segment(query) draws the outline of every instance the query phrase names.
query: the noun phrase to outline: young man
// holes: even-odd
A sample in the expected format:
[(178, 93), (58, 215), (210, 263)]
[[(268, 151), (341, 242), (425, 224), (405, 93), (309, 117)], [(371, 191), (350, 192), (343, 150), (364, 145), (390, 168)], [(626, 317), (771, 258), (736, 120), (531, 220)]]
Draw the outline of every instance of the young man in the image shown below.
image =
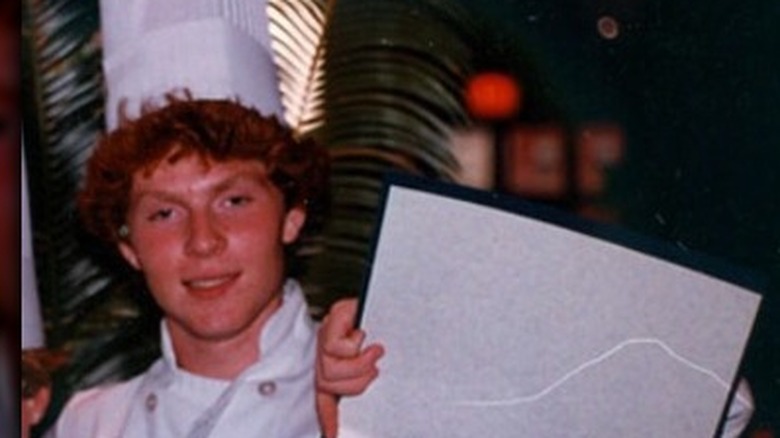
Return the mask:
[[(168, 104), (158, 109), (146, 109), (138, 119), (124, 122), (99, 142), (88, 165), (85, 184), (78, 203), (87, 228), (118, 249), (124, 259), (144, 276), (148, 289), (164, 313), (161, 325), (163, 355), (145, 373), (121, 384), (88, 390), (74, 396), (62, 413), (53, 431), (57, 437), (318, 437), (320, 433), (315, 398), (320, 402), (323, 426), (328, 437), (334, 435), (336, 395), (360, 392), (376, 374), (375, 363), (382, 351), (375, 346), (344, 358), (347, 373), (334, 372), (317, 397), (315, 386), (316, 333), (298, 282), (285, 278), (285, 251), (299, 237), (307, 218), (307, 205), (316, 200), (326, 184), (327, 154), (312, 142), (298, 141), (275, 120), (231, 101), (169, 98)], [(328, 343), (361, 344), (361, 332), (343, 332), (343, 338)]]

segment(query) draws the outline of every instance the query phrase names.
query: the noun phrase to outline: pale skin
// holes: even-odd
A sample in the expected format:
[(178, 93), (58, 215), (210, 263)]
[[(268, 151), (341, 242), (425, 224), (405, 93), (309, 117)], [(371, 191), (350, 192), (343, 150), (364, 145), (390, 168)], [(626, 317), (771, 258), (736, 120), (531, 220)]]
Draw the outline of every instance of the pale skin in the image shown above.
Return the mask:
[(364, 347), (365, 334), (363, 330), (354, 327), (358, 304), (356, 299), (346, 299), (335, 303), (321, 325), (318, 335), (318, 349), (316, 371), (318, 392), (317, 397), (318, 414), (323, 433), (327, 438), (337, 437), (338, 423), (338, 411), (337, 407), (339, 395), (352, 396), (362, 394), (379, 373), (377, 363), (384, 353), (384, 348), (379, 344), (372, 344)]
[(296, 239), (305, 219), (305, 212), (301, 206), (286, 210), (281, 192), (268, 181), (263, 164), (256, 161), (233, 161), (222, 163), (205, 163), (193, 155), (171, 164), (164, 160), (149, 176), (139, 171), (134, 177), (127, 220), (130, 236), (119, 244), (119, 250), (128, 262), (143, 273), (153, 296), (164, 311), (173, 346), (181, 367), (199, 375), (224, 379), (233, 379), (262, 355), (257, 340), (264, 325), (281, 304), (284, 247)]
[[(306, 218), (306, 210), (301, 206), (286, 208), (282, 194), (268, 179), (264, 165), (260, 161), (236, 160), (223, 162), (205, 161), (195, 156), (187, 156), (172, 164), (164, 160), (150, 172), (139, 171), (134, 175), (126, 224), (129, 234), (118, 245), (119, 251), (131, 266), (143, 273), (152, 294), (162, 309), (179, 365), (190, 372), (214, 378), (231, 379), (262, 358), (262, 347), (257, 341), (264, 325), (281, 304), (281, 292), (284, 279), (284, 247), (296, 241)], [(317, 404), (322, 428), (327, 437), (336, 437), (338, 396), (360, 394), (377, 375), (376, 363), (383, 351), (377, 344), (362, 348), (364, 332), (353, 329), (356, 307), (354, 301), (336, 304), (318, 333), (317, 386)]]
[(51, 391), (49, 387), (40, 387), (32, 396), (22, 398), (21, 407), (21, 438), (29, 438), (31, 428), (40, 422), (45, 413), (50, 401)]

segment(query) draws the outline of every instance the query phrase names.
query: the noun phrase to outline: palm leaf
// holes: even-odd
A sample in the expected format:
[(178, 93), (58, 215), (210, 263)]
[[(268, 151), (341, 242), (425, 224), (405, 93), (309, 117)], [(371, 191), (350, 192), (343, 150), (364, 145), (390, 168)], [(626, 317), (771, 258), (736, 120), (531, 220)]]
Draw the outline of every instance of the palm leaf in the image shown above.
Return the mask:
[(331, 7), (325, 0), (302, 1), (298, 0), (269, 0), (268, 7), (269, 29), (274, 62), (277, 66), (283, 108), (286, 122), (298, 135), (302, 136), (315, 130), (323, 124), (324, 74), (324, 62), (325, 56), (324, 37)]
[(318, 137), (329, 149), (332, 155), (331, 208), (317, 251), (310, 251), (304, 280), (316, 309), (324, 309), (335, 299), (359, 292), (368, 264), (369, 246), (374, 230), (382, 177), (387, 171), (400, 171), (446, 180), (452, 180), (459, 166), (449, 147), (449, 137), (454, 126), (470, 123), (461, 98), (462, 85), (472, 69), (471, 23), (455, 2), (430, 0), (420, 1), (379, 0), (364, 2), (357, 0), (340, 0), (333, 5), (326, 39), (324, 121)]
[(97, 1), (25, 0), (23, 4), (23, 72), (25, 148), (30, 177), (30, 197), (37, 275), (45, 321), (48, 348), (69, 352), (71, 362), (57, 377), (51, 419), (74, 390), (94, 383), (126, 377), (144, 367), (153, 353), (155, 342), (141, 342), (151, 331), (140, 319), (139, 306), (127, 281), (104, 263), (105, 253), (96, 252), (93, 240), (86, 237), (80, 227), (75, 208), (75, 196), (85, 163), (99, 134), (103, 129), (103, 102), (98, 10)]

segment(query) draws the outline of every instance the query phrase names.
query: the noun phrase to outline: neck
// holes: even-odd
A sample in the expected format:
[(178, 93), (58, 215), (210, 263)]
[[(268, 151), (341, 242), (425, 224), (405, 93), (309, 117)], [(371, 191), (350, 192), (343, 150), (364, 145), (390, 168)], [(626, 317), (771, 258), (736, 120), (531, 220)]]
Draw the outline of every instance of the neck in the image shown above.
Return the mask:
[(179, 367), (191, 373), (205, 377), (227, 380), (232, 380), (239, 376), (243, 371), (261, 359), (260, 335), (266, 323), (281, 305), (283, 297), (279, 296), (269, 303), (260, 315), (247, 327), (243, 329), (236, 335), (216, 338), (202, 337), (182, 329), (178, 324), (172, 324), (170, 320), (166, 321), (177, 363)]

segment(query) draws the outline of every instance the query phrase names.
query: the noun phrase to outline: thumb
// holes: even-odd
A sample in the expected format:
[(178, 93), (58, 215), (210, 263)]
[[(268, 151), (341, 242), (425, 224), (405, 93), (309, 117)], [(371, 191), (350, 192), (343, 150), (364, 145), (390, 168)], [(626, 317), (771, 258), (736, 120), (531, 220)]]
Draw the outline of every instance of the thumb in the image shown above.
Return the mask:
[(336, 438), (338, 430), (338, 396), (325, 392), (318, 392), (316, 396), (317, 412), (321, 430), (324, 437), (327, 438)]

